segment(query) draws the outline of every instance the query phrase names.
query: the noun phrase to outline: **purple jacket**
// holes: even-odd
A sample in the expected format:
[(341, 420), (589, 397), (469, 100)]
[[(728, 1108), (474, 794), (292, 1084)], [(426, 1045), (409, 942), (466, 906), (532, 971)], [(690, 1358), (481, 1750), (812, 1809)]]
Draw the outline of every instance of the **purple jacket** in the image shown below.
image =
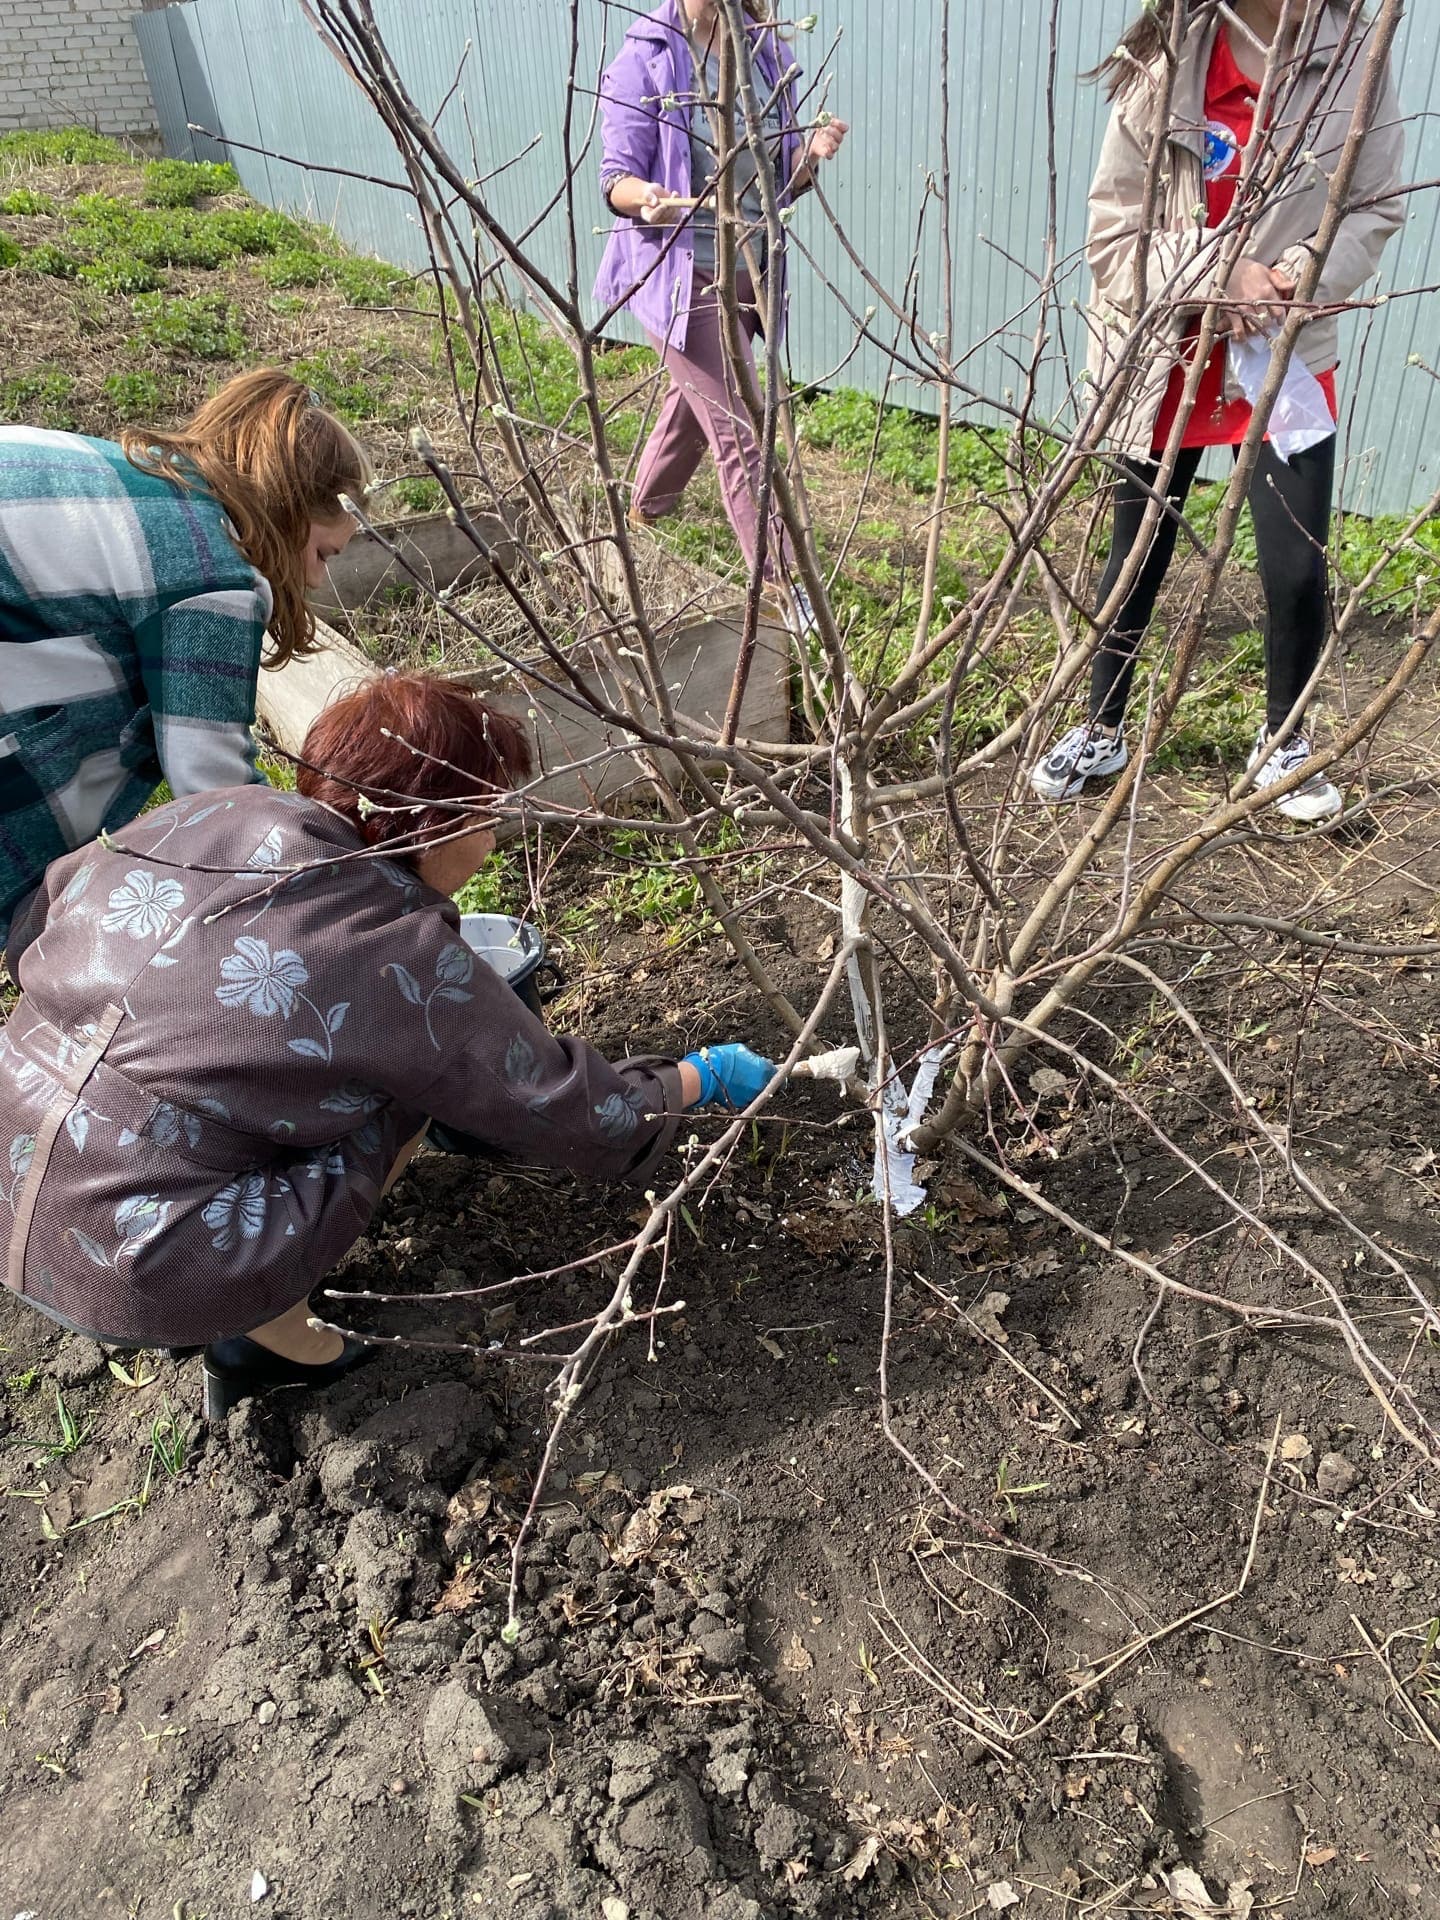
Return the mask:
[[(696, 89), (694, 63), (680, 15), (680, 0), (662, 0), (662, 4), (630, 25), (619, 53), (601, 81), (602, 143), (601, 188), (607, 202), (612, 183), (626, 174), (657, 183), (676, 196), (691, 194), (690, 120)], [(651, 226), (637, 219), (619, 217), (606, 245), (593, 296), (603, 309), (622, 302), (650, 334), (683, 351), (693, 284), (693, 243), (688, 227)], [(758, 81), (771, 94), (786, 75), (781, 96), (783, 133), (779, 180), (781, 205), (789, 204), (787, 186), (801, 160), (802, 137), (797, 123), (794, 84), (799, 72), (773, 27), (752, 29), (752, 55)], [(781, 330), (774, 349), (783, 338), (787, 298), (782, 251)]]

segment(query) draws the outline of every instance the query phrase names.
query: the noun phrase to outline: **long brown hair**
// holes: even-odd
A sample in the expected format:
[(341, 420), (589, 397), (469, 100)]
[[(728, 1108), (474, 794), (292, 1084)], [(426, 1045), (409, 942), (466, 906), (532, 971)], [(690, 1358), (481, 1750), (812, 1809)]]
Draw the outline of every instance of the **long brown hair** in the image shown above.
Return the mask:
[(1127, 94), (1147, 70), (1158, 62), (1173, 36), (1177, 7), (1187, 27), (1193, 27), (1218, 10), (1219, 0), (1155, 0), (1125, 29), (1111, 54), (1082, 77), (1105, 83), (1107, 97), (1112, 101)]
[(341, 493), (359, 499), (370, 482), (371, 470), (367, 456), (344, 424), (317, 404), (309, 388), (278, 369), (258, 369), (232, 378), (173, 433), (130, 428), (120, 443), (132, 465), (185, 486), (201, 485), (218, 500), (232, 523), (243, 554), (272, 587), (271, 648), (265, 665), (274, 668), (315, 649), (315, 620), (306, 603), (304, 559), (312, 522), (341, 516)]

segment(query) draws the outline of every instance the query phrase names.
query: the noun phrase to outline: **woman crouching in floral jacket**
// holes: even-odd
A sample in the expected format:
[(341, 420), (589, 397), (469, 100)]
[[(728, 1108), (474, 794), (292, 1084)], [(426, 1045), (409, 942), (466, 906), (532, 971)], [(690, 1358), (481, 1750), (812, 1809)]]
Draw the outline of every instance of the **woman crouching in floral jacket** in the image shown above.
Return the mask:
[(309, 1291), (358, 1238), (432, 1118), (520, 1159), (612, 1180), (645, 1180), (670, 1144), (685, 1108), (708, 1102), (745, 1106), (775, 1070), (743, 1046), (609, 1064), (583, 1041), (553, 1035), (461, 940), (453, 894), (494, 848), (482, 798), (528, 775), (529, 749), (517, 726), (459, 685), (420, 673), (383, 676), (325, 710), (307, 736), (297, 794), (242, 786), (176, 801), (54, 863), (12, 925), (6, 963), (23, 992), (0, 1033), (0, 1253), (9, 1287), (46, 1315), (104, 1341), (133, 1346), (204, 1345), (208, 1414), (265, 1385), (323, 1382), (365, 1351), (307, 1323)]

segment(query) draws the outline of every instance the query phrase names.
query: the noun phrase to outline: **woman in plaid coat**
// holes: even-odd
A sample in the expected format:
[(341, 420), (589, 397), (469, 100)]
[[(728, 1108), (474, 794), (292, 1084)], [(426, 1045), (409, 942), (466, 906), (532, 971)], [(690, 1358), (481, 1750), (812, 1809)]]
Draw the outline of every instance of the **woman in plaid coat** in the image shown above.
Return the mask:
[(340, 496), (362, 494), (370, 473), (365, 455), (342, 424), (317, 406), (309, 389), (277, 370), (257, 370), (232, 379), (175, 433), (133, 431), (119, 444), (24, 426), (0, 427), (0, 945), (19, 902), (38, 884), (48, 863), (96, 835), (135, 819), (163, 777), (177, 797), (258, 780), (250, 734), (262, 648), (269, 628), (275, 667), (313, 644), (314, 623), (303, 598), (355, 530)]

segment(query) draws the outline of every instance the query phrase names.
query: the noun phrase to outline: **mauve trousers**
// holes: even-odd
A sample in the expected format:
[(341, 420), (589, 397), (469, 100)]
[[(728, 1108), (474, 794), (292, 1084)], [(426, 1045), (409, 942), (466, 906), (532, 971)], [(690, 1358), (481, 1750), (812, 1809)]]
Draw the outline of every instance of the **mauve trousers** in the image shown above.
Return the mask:
[[(759, 541), (760, 456), (744, 403), (725, 355), (720, 307), (715, 285), (702, 285), (690, 305), (684, 350), (658, 337), (648, 336), (670, 375), (670, 387), (638, 463), (631, 508), (645, 518), (658, 519), (675, 511), (708, 446), (714, 457), (726, 511), (748, 566), (754, 567)], [(751, 345), (759, 329), (759, 318), (748, 278), (738, 283), (740, 335), (748, 366), (755, 369)], [(772, 507), (764, 570), (768, 578), (777, 577), (788, 554), (782, 524)]]

